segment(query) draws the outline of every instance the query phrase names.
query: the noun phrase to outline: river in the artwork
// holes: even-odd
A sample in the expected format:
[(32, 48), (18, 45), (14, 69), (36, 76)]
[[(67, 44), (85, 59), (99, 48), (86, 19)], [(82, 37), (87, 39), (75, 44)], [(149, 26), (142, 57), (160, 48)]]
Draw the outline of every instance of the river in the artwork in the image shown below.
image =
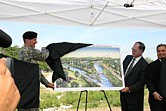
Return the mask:
[(67, 67), (70, 67), (70, 70), (75, 71), (79, 72), (77, 73), (92, 81), (99, 85), (99, 86), (104, 87), (112, 87), (113, 86), (109, 79), (107, 78), (103, 72), (103, 68), (97, 63), (95, 63), (94, 66), (98, 75), (98, 77), (100, 80), (99, 82), (98, 80), (93, 78), (94, 77), (88, 76), (87, 72), (84, 71), (80, 69), (69, 66)]

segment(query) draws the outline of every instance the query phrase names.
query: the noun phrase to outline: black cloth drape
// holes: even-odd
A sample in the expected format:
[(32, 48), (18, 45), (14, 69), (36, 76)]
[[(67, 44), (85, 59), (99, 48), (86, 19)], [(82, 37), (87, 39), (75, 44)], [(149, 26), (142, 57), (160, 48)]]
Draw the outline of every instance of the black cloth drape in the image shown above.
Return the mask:
[(19, 90), (21, 95), (21, 99), (17, 107), (18, 108), (25, 108), (23, 109), (30, 108), (39, 108), (39, 90), (40, 86), (39, 81), (39, 66), (36, 64), (29, 63), (14, 59), (14, 79), (17, 86)]
[[(7, 63), (8, 61), (8, 59), (12, 59), (12, 61), (13, 62), (9, 63), (9, 68), (12, 74), (12, 76), (14, 79), (16, 85), (20, 93), (21, 97), (21, 98), (17, 107), (18, 108), (24, 108), (22, 109), (31, 108), (39, 108), (39, 93), (40, 89), (39, 74), (39, 65), (37, 64), (28, 63), (23, 61), (12, 58), (3, 54), (0, 54), (0, 58), (5, 57), (3, 58), (7, 58)], [(12, 68), (12, 72), (11, 70)], [(7, 64), (8, 66), (8, 63)]]
[(18, 108), (25, 108), (23, 109), (30, 108), (39, 108), (39, 90), (40, 86), (39, 81), (39, 66), (38, 64), (34, 64), (25, 62), (15, 59), (13, 59), (14, 61), (14, 79), (18, 89), (19, 89), (21, 95), (21, 99), (17, 107)]
[(80, 48), (81, 48), (92, 45), (92, 44), (75, 43), (64, 42), (60, 42), (62, 43), (54, 43), (50, 44), (46, 47), (49, 51), (50, 52), (49, 56), (46, 60), (46, 61), (49, 66), (53, 71), (52, 80), (52, 82), (55, 82), (58, 78), (62, 78), (62, 79), (66, 80), (66, 79), (63, 69), (60, 58), (61, 57), (68, 53)]
[(39, 68), (38, 64), (34, 64), (25, 62), (15, 59), (13, 59), (14, 63), (14, 79), (17, 87), (18, 87), (21, 97), (20, 101), (17, 107), (18, 108), (25, 108), (23, 109), (30, 108), (39, 108), (39, 90), (40, 86), (39, 81)]
[(39, 108), (39, 91), (40, 87), (39, 80), (39, 66), (38, 64), (34, 64), (25, 62), (15, 59), (13, 59), (14, 61), (14, 79), (17, 86), (19, 90), (21, 95), (21, 99), (17, 107), (18, 108), (25, 108), (23, 109), (30, 108)]
[(164, 58), (165, 59), (161, 59), (161, 67), (160, 78), (159, 87), (161, 95), (162, 96), (164, 101), (166, 101), (166, 59)]

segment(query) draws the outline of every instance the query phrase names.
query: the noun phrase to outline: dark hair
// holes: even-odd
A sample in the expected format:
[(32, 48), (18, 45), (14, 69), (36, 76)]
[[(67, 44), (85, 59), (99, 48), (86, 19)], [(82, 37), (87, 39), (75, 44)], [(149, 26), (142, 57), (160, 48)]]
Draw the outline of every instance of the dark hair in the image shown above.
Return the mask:
[(166, 49), (166, 44), (160, 44), (158, 45), (157, 45), (156, 49), (157, 51), (159, 47), (164, 46)]
[(37, 33), (33, 31), (28, 31), (24, 33), (22, 37), (23, 37), (24, 43), (25, 41), (25, 39), (30, 39), (37, 38)]
[(145, 47), (144, 43), (143, 43), (139, 41), (135, 43), (138, 43), (140, 45), (139, 47), (140, 51), (141, 49), (143, 53), (145, 49)]

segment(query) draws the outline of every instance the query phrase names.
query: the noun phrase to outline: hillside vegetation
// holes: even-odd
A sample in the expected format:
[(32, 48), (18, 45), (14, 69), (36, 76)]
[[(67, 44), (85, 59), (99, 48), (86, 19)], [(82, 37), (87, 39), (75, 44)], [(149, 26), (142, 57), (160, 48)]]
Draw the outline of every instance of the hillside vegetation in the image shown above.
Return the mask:
[[(72, 92), (74, 91), (67, 92), (63, 92), (49, 91), (43, 88), (41, 88), (40, 93), (40, 107), (41, 109), (53, 107), (60, 107), (60, 105), (64, 105), (68, 106), (71, 105), (73, 106), (72, 109), (76, 109), (78, 104), (78, 101), (80, 96), (80, 92), (78, 91)], [(108, 107), (108, 105), (103, 92), (101, 91), (88, 91), (87, 100), (87, 107), (88, 109), (95, 108), (99, 108)], [(105, 91), (110, 105), (112, 106), (110, 107), (120, 107), (120, 98), (119, 91)], [(84, 91), (82, 94), (81, 100), (79, 106), (80, 109), (84, 109), (85, 107), (86, 98), (86, 94)], [(145, 108), (148, 107), (148, 91), (149, 90), (145, 89), (144, 98), (144, 106)]]

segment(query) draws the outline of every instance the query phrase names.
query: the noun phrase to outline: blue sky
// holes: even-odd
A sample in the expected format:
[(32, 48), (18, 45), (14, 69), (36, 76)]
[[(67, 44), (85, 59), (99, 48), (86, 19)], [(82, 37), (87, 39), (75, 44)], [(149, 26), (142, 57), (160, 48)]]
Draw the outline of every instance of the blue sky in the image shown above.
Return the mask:
[(14, 22), (0, 21), (0, 28), (11, 36), (13, 40), (12, 46), (17, 45), (21, 47), (23, 44), (22, 38), (22, 34), (26, 31), (36, 31), (38, 34), (38, 43), (35, 48), (41, 49), (39, 48), (44, 47), (51, 43), (62, 42), (83, 43), (90, 43), (100, 45), (111, 45), (120, 47), (122, 59), (128, 54), (131, 54), (131, 48), (136, 41), (141, 41), (146, 45), (146, 49), (143, 55), (145, 57), (149, 57), (154, 60), (155, 58), (156, 60), (156, 46), (161, 43), (165, 43), (166, 41), (166, 29), (138, 29), (110, 28), (96, 28), (92, 27), (72, 26), (62, 26), (56, 25), (36, 24), (18, 22)]
[(91, 45), (88, 47), (86, 47), (79, 49), (78, 50), (65, 55), (65, 57), (107, 57), (118, 58), (120, 57), (119, 48), (115, 47), (110, 47), (96, 46), (98, 45), (94, 46), (96, 45), (92, 46)]

